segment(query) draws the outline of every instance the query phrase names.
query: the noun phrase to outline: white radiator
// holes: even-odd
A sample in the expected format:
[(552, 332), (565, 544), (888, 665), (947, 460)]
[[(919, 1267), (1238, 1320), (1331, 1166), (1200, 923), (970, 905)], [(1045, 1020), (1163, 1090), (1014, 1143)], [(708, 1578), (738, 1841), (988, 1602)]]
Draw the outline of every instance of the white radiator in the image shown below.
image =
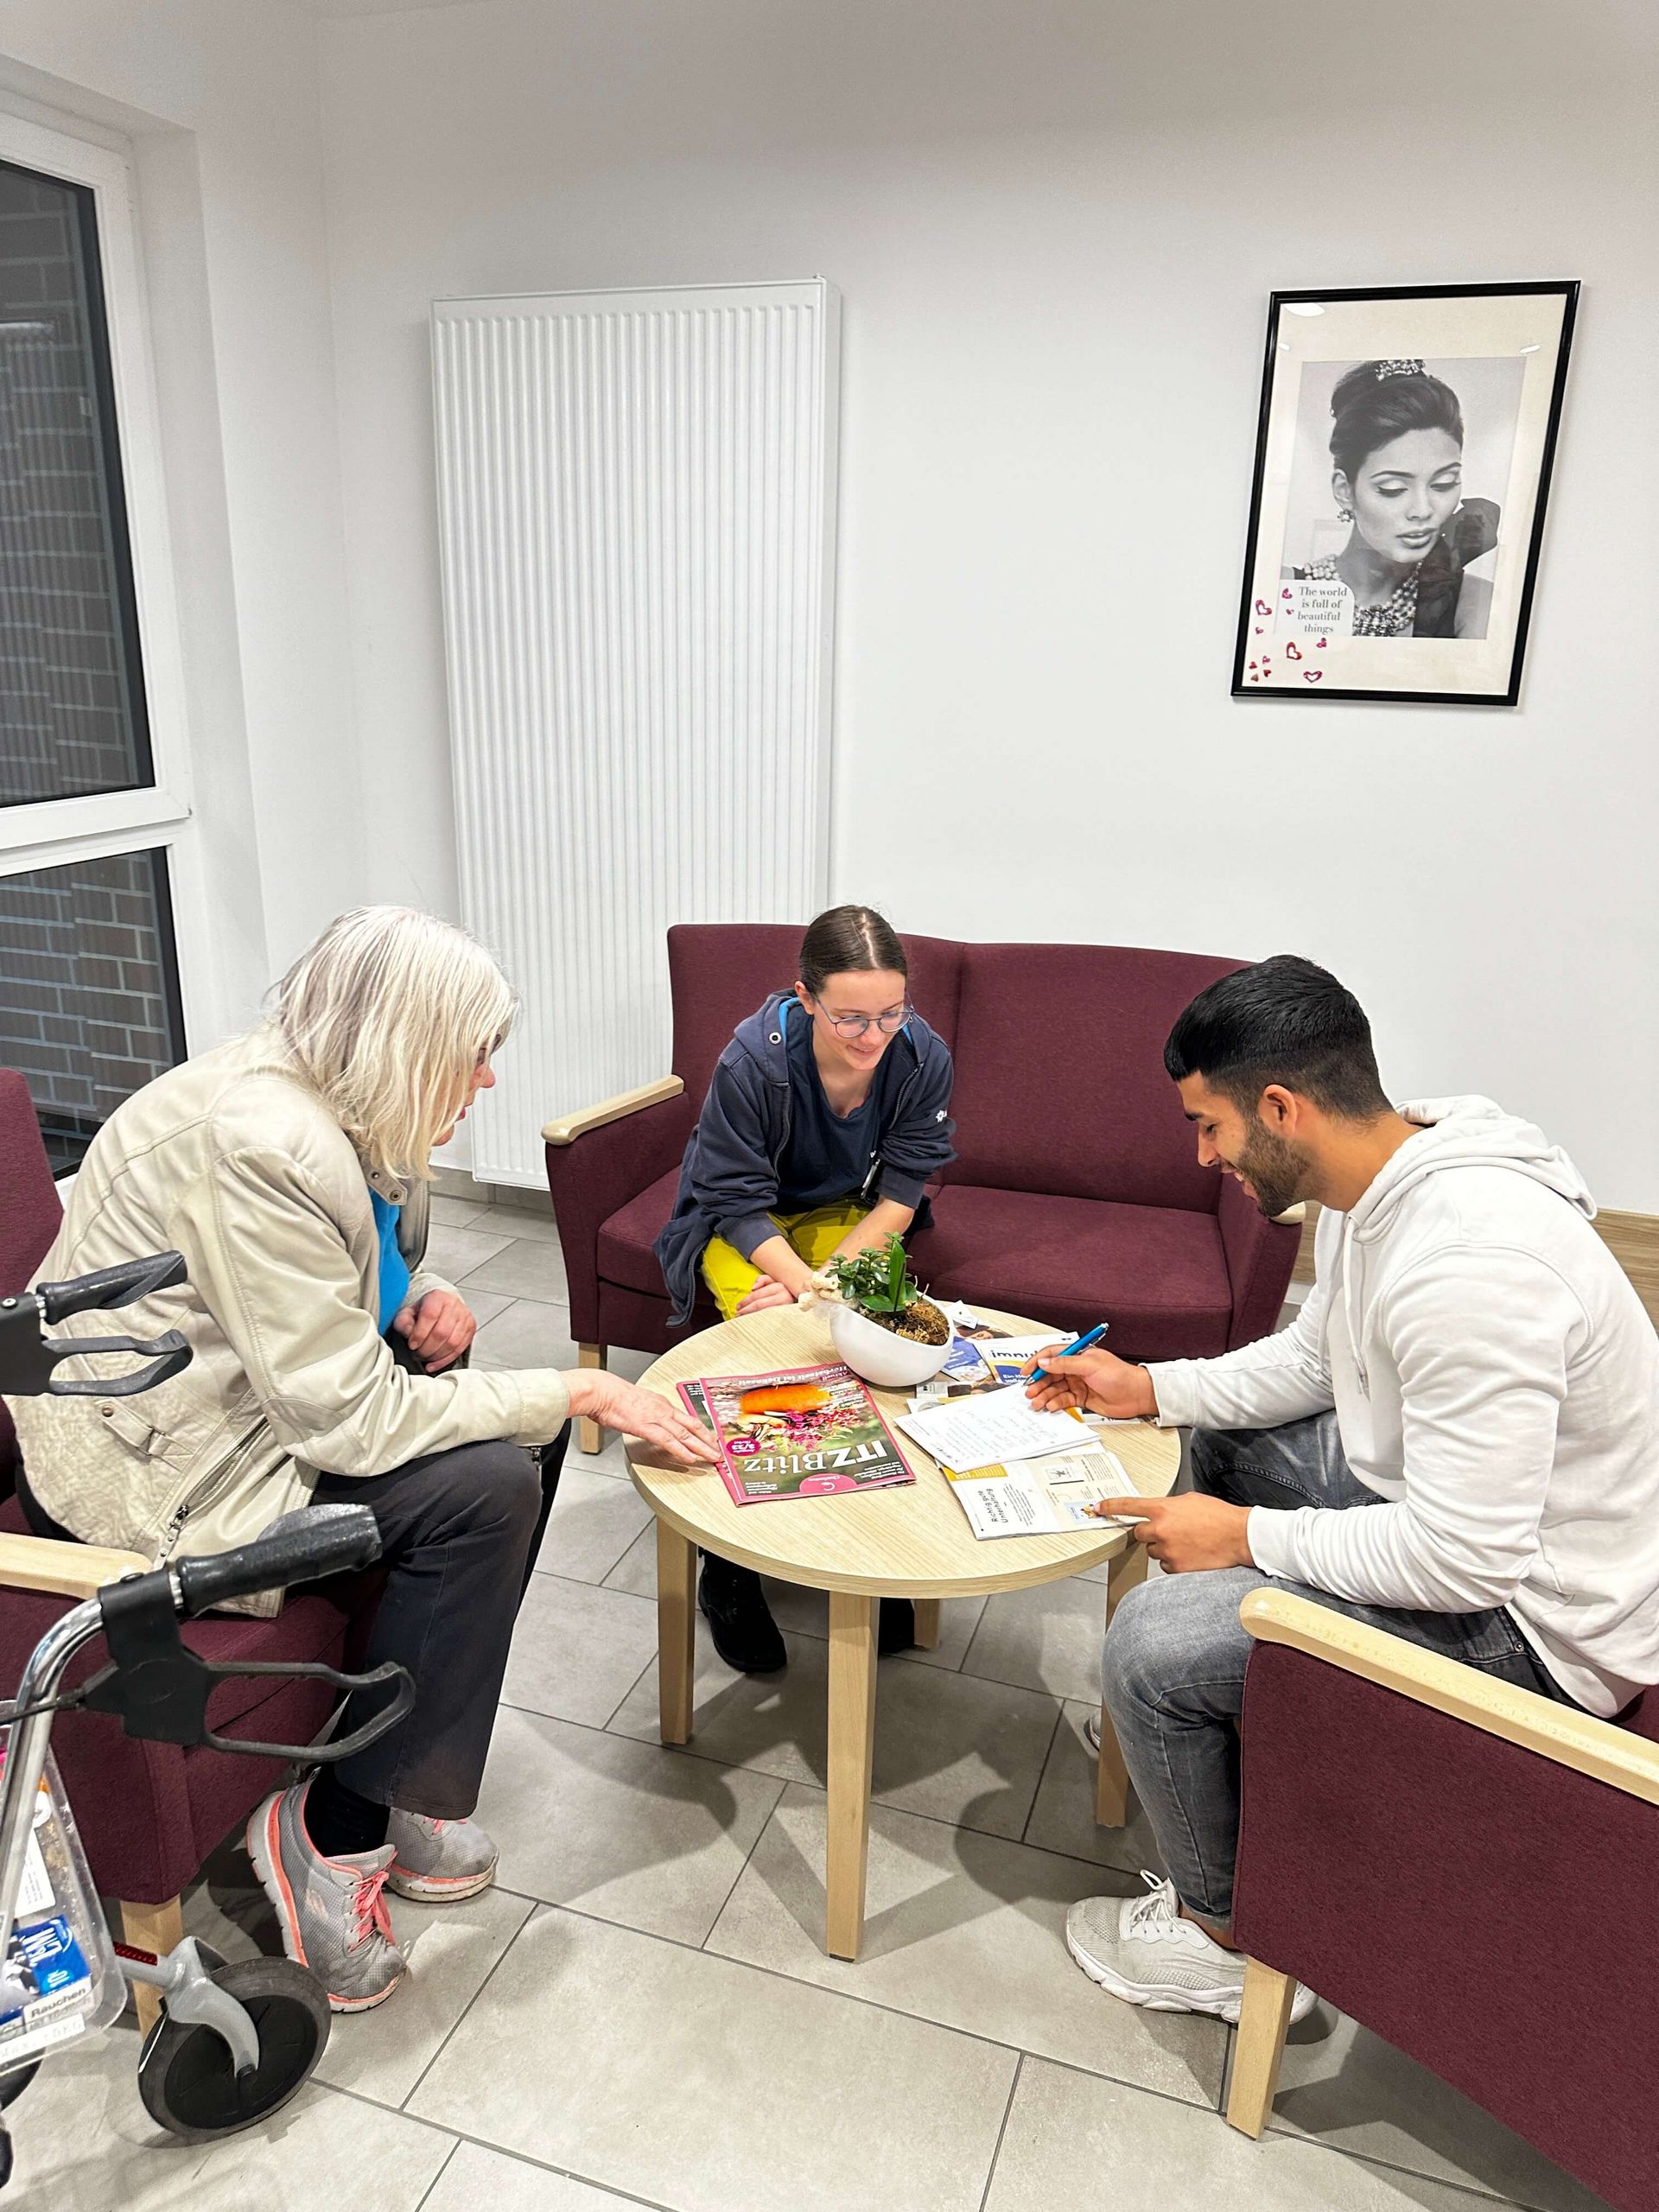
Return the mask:
[(441, 545), (462, 920), (496, 950), (524, 1000), (522, 1022), (470, 1120), (476, 1177), (511, 1185), (541, 1184), (543, 1122), (665, 1073), (671, 1042), (664, 931), (677, 920), (804, 920), (823, 903), (826, 880), (839, 303), (832, 287), (815, 282), (445, 301), (432, 308)]

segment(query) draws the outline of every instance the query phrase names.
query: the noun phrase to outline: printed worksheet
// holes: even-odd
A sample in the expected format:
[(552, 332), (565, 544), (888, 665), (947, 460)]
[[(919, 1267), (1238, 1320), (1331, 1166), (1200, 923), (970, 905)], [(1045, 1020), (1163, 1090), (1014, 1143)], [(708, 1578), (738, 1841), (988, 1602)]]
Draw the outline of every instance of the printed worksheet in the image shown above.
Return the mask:
[(953, 1493), (962, 1505), (976, 1536), (982, 1540), (1016, 1535), (1056, 1534), (1128, 1524), (1120, 1516), (1103, 1520), (1084, 1510), (1102, 1499), (1134, 1494), (1135, 1487), (1116, 1455), (1091, 1446), (1084, 1450), (1006, 1465), (992, 1465), (962, 1472), (946, 1471)]
[(1039, 1458), (1063, 1451), (1077, 1449), (1090, 1433), (1077, 1412), (1039, 1413), (1031, 1407), (1023, 1386), (1016, 1384), (983, 1395), (899, 1416), (897, 1424), (944, 1466), (959, 1471)]

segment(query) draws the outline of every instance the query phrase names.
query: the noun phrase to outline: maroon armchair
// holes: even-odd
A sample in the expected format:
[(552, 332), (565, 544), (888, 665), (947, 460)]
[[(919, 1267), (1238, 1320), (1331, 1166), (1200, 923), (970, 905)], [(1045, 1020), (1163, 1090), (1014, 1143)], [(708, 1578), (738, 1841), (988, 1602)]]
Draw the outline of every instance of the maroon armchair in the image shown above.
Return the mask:
[(1247, 1597), (1241, 1617), (1254, 1638), (1241, 1715), (1243, 1808), (1233, 1932), (1250, 1957), (1227, 2116), (1243, 2133), (1258, 2136), (1272, 2104), (1294, 1980), (1300, 1980), (1447, 2081), (1624, 2212), (1652, 2212), (1659, 2198), (1659, 2014), (1654, 2004), (1654, 1962), (1659, 1959), (1659, 1689), (1649, 1689), (1613, 1724), (1504, 1683), (1279, 1589)]
[[(284, 1777), (282, 1763), (127, 1738), (115, 1716), (69, 1711), (54, 1719), (52, 1744), (99, 1891), (119, 1901), (125, 1937), (139, 1948), (162, 1951), (181, 1937), (180, 1893), (219, 1844)], [(13, 1493), (18, 1461), (14, 1425), (0, 1404), (0, 1696), (14, 1692), (29, 1653), (51, 1624), (101, 1584), (150, 1564), (137, 1555), (33, 1537)], [(61, 1220), (61, 1210), (25, 1083), (16, 1072), (0, 1069), (0, 1296), (29, 1288)], [(289, 1599), (276, 1618), (208, 1618), (183, 1627), (185, 1640), (214, 1664), (318, 1660), (340, 1667), (359, 1614), (378, 1585), (369, 1578), (334, 1597), (310, 1593)], [(336, 1693), (324, 1681), (270, 1682), (256, 1678), (225, 1682), (208, 1702), (208, 1723), (218, 1732), (258, 1740), (302, 1744), (316, 1739), (330, 1717)], [(97, 1638), (70, 1670), (69, 1686), (92, 1674), (108, 1656)], [(146, 2028), (159, 2000), (139, 1990), (139, 2018)]]
[[(1201, 988), (1241, 963), (1205, 956), (1092, 945), (970, 944), (906, 936), (912, 1003), (953, 1049), (957, 1155), (934, 1192), (934, 1226), (911, 1240), (915, 1268), (934, 1292), (1081, 1330), (1107, 1318), (1112, 1348), (1131, 1360), (1211, 1356), (1265, 1333), (1274, 1326), (1296, 1255), (1297, 1230), (1265, 1222), (1232, 1179), (1198, 1168), (1192, 1137), (1162, 1066), (1162, 1044), (1178, 1013)], [(611, 1344), (657, 1354), (671, 1342), (669, 1302), (652, 1245), (671, 1211), (682, 1155), (717, 1059), (740, 1020), (794, 976), (801, 931), (772, 925), (695, 925), (667, 932), (673, 1016), (672, 1074), (546, 1127), (546, 1168), (569, 1279), (573, 1333), (584, 1364), (601, 1364)], [(687, 1325), (702, 1328), (717, 1317), (705, 1300)], [(598, 1430), (582, 1423), (583, 1448), (598, 1448)]]

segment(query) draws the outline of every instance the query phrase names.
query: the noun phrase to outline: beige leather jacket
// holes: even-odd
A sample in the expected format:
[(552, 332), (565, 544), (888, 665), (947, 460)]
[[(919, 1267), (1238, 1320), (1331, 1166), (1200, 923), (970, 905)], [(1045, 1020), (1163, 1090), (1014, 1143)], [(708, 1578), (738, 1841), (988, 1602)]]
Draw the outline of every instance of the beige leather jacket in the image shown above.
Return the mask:
[[(52, 1281), (170, 1248), (185, 1255), (189, 1283), (110, 1315), (81, 1314), (63, 1324), (58, 1335), (185, 1333), (194, 1356), (185, 1371), (149, 1393), (134, 1396), (10, 1400), (30, 1487), (46, 1510), (84, 1541), (136, 1549), (154, 1559), (213, 1553), (247, 1541), (308, 1498), (318, 1471), (366, 1478), (467, 1441), (509, 1438), (530, 1446), (550, 1440), (568, 1417), (566, 1383), (554, 1370), (412, 1375), (397, 1365), (378, 1332), (378, 1243), (365, 1171), (353, 1145), (290, 1061), (279, 1035), (269, 1026), (164, 1074), (121, 1105), (96, 1138), (78, 1175), (62, 1230), (39, 1273)], [(375, 1187), (404, 1209), (398, 1227), (416, 1298), (443, 1284), (423, 1268), (428, 1187), (378, 1179)], [(130, 1369), (130, 1358), (91, 1354), (65, 1363), (59, 1375), (108, 1376)], [(274, 1613), (281, 1599), (272, 1592), (250, 1601), (245, 1610)]]

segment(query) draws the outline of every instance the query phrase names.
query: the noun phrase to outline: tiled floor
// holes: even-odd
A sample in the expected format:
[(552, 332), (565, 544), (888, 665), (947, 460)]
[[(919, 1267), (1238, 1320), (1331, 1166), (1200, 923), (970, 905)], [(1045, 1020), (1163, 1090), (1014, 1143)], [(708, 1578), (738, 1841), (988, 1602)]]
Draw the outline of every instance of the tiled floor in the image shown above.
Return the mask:
[[(784, 1678), (734, 1678), (700, 1642), (696, 1738), (682, 1751), (655, 1741), (653, 1554), (647, 1520), (614, 1444), (596, 1460), (573, 1455), (523, 1614), (480, 1813), (501, 1846), (499, 1886), (458, 1907), (391, 1906), (413, 1972), (383, 2011), (337, 2022), (317, 2080), (271, 2125), (206, 2151), (154, 2129), (136, 2095), (131, 2025), (48, 2068), (15, 2109), (19, 2173), (4, 2201), (17, 2212), (229, 2212), (253, 2203), (279, 2212), (598, 2212), (630, 2202), (690, 2212), (1489, 2212), (1494, 2203), (1589, 2212), (1597, 2201), (1434, 2079), (1323, 2007), (1294, 2032), (1272, 2133), (1252, 2145), (1218, 2118), (1231, 2038), (1216, 2022), (1135, 2012), (1098, 1993), (1069, 1962), (1060, 1934), (1067, 1903), (1099, 1888), (1128, 1894), (1152, 1848), (1139, 1823), (1120, 1834), (1096, 1829), (1083, 1720), (1092, 1695), (1101, 1590), (1089, 1580), (948, 1609), (941, 1648), (882, 1663), (865, 1955), (851, 1967), (822, 1953), (826, 1615), (811, 1592), (775, 1592), (792, 1660)], [(483, 1320), (477, 1356), (487, 1364), (573, 1361), (560, 1253), (549, 1217), (439, 1199), (433, 1262), (459, 1281)], [(276, 1945), (269, 1914), (237, 1848), (226, 1847), (188, 1902), (188, 1923), (232, 1955)]]

